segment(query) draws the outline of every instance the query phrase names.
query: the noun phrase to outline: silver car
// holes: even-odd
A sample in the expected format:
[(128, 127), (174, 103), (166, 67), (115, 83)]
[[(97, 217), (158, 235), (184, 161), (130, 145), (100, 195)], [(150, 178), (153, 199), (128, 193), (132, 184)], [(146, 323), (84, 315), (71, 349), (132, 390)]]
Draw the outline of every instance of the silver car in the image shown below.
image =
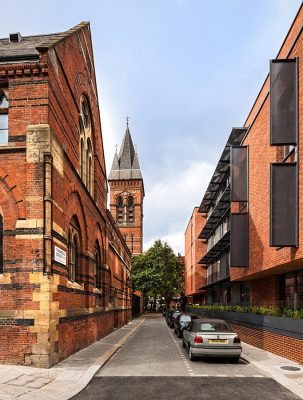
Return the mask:
[(183, 332), (183, 347), (187, 348), (189, 352), (189, 357), (192, 362), (195, 359), (199, 356), (224, 357), (229, 357), (232, 362), (238, 362), (242, 351), (241, 342), (239, 336), (235, 333), (233, 333), (226, 321), (218, 319), (201, 318), (199, 319), (192, 320)]

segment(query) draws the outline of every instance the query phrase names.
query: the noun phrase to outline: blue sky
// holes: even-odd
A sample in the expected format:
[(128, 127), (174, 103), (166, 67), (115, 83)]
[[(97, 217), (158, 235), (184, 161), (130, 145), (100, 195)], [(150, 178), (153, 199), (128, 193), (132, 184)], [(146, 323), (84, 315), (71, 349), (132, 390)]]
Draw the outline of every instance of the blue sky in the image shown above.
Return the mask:
[(34, 0), (0, 1), (1, 11), (0, 37), (7, 37), (9, 32), (19, 32), (23, 35), (65, 31), (85, 19), (91, 22), (103, 134), (108, 174), (110, 169), (116, 143), (120, 146), (125, 129), (125, 116), (130, 115), (130, 129), (134, 142), (137, 146), (145, 182), (146, 196), (144, 206), (144, 239), (146, 248), (156, 239), (160, 238), (168, 241), (176, 251), (183, 253), (184, 232), (193, 207), (199, 204), (227, 138), (233, 126), (242, 126), (268, 71), (270, 59), (275, 57), (301, 3), (297, 0), (73, 0), (43, 2)]

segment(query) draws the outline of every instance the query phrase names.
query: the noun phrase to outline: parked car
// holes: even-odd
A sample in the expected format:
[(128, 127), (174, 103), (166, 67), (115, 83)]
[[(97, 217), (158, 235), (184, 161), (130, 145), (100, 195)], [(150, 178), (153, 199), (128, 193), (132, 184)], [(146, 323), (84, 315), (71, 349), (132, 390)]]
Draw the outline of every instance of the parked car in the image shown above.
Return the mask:
[(173, 313), (177, 311), (174, 309), (170, 309), (168, 310), (167, 310), (165, 318), (168, 325), (170, 324), (170, 318)]
[(192, 314), (188, 314), (180, 313), (176, 318), (174, 321), (174, 331), (180, 339), (181, 338), (183, 337), (183, 331), (193, 319), (197, 319), (199, 317), (196, 315)]
[(192, 320), (184, 330), (183, 333), (183, 347), (187, 348), (189, 353), (189, 357), (191, 361), (195, 360), (198, 356), (229, 357), (232, 362), (238, 362), (242, 351), (241, 342), (239, 336), (233, 332), (226, 321), (219, 319), (200, 318)]
[(172, 330), (174, 326), (174, 321), (176, 317), (180, 314), (180, 311), (176, 310), (168, 316), (168, 322), (167, 320), (168, 325)]

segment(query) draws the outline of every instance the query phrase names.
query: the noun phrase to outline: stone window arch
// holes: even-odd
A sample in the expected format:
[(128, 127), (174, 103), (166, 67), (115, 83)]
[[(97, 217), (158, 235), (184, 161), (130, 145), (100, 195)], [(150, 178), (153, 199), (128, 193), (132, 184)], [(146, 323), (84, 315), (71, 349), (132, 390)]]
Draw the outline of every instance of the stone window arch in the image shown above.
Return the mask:
[(68, 247), (68, 279), (73, 282), (75, 282), (79, 279), (80, 271), (80, 259), (79, 255), (80, 251), (80, 231), (78, 223), (76, 217), (73, 217), (70, 224), (69, 228)]
[(0, 273), (3, 273), (3, 217), (1, 213), (0, 216)]
[(134, 221), (134, 200), (133, 196), (129, 196), (127, 200), (127, 219), (129, 223), (133, 223)]
[(8, 121), (9, 105), (8, 98), (6, 92), (2, 89), (0, 89), (0, 145), (7, 145), (8, 143)]
[(117, 222), (121, 224), (123, 223), (124, 217), (124, 209), (123, 198), (122, 196), (118, 196), (117, 201)]

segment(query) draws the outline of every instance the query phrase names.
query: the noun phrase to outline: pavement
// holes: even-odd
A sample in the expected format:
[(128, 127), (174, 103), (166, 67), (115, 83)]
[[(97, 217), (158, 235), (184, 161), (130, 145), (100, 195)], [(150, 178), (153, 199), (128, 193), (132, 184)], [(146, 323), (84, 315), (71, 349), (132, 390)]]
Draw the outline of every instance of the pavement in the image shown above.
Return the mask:
[[(45, 369), (24, 366), (0, 365), (0, 400), (8, 399), (33, 400), (39, 399), (48, 400), (68, 400), (84, 389), (102, 367), (128, 340), (144, 322), (149, 315), (134, 320), (127, 325), (117, 330), (95, 343), (76, 353), (54, 367)], [(242, 343), (243, 349), (242, 358), (265, 375), (270, 377), (293, 393), (299, 398), (303, 399), (303, 366), (284, 358), (246, 344)], [(295, 371), (284, 370), (280, 367), (286, 367), (299, 368)], [(242, 380), (249, 379), (243, 376)], [(104, 377), (105, 380), (112, 377)]]

